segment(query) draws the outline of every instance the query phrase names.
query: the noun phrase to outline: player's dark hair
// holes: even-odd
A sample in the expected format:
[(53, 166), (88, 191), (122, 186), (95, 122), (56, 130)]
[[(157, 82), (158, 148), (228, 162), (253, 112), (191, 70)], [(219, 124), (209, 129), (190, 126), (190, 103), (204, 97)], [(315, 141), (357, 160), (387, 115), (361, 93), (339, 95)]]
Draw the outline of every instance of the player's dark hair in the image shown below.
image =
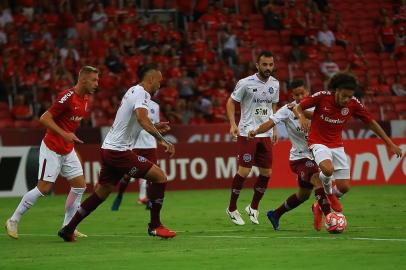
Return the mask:
[(145, 75), (149, 72), (153, 70), (158, 70), (158, 68), (156, 64), (147, 64), (139, 67), (138, 72), (138, 76), (140, 81), (142, 81), (145, 77)]
[(357, 80), (355, 76), (347, 72), (340, 72), (336, 74), (330, 79), (330, 80), (328, 84), (328, 88), (332, 90), (341, 89), (347, 89), (355, 91), (358, 89), (358, 85)]
[(298, 78), (296, 79), (295, 79), (290, 82), (289, 81), (288, 88), (289, 90), (296, 89), (294, 88), (303, 87), (301, 86), (305, 87), (305, 83), (303, 79)]
[(257, 57), (257, 63), (259, 63), (260, 58), (263, 57), (273, 57), (273, 53), (270, 51), (261, 51)]

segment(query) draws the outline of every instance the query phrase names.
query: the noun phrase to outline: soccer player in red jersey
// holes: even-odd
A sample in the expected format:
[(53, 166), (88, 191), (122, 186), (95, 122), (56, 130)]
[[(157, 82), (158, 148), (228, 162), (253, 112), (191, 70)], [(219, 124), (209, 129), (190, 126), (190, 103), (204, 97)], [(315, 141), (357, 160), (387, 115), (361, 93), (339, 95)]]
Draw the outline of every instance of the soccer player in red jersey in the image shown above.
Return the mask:
[[(265, 193), (272, 169), (272, 143), (277, 142), (276, 129), (267, 131), (266, 133), (256, 135), (255, 139), (248, 139), (248, 132), (256, 128), (260, 125), (268, 120), (270, 115), (276, 112), (277, 104), (279, 101), (279, 81), (271, 76), (274, 66), (274, 58), (272, 53), (268, 51), (263, 51), (258, 56), (256, 65), (258, 72), (257, 73), (242, 79), (238, 82), (226, 105), (228, 118), (230, 123), (230, 134), (237, 140), (238, 152), (238, 170), (233, 179), (229, 205), (226, 211), (232, 222), (237, 225), (244, 225), (245, 223), (240, 214), (237, 208), (237, 201), (244, 182), (254, 165), (259, 167), (259, 176), (254, 186), (254, 194), (251, 203), (244, 209), (253, 224), (259, 224), (258, 218), (259, 214), (258, 208), (260, 201)], [(241, 110), (241, 117), (238, 127), (235, 120), (235, 104), (240, 102)]]
[[(308, 145), (321, 171), (319, 176), (324, 186), (326, 194), (333, 195), (332, 179), (334, 178), (338, 189), (334, 193), (338, 198), (350, 190), (350, 170), (349, 165), (343, 145), (342, 134), (343, 129), (346, 122), (353, 117), (360, 119), (376, 134), (384, 141), (390, 151), (397, 155), (397, 157), (401, 157), (402, 151), (387, 135), (378, 123), (372, 119), (370, 115), (360, 101), (353, 96), (358, 86), (355, 77), (348, 73), (343, 72), (337, 74), (332, 77), (329, 83), (329, 88), (332, 91), (324, 91), (318, 92), (300, 102), (293, 110), (296, 116), (299, 120), (303, 129), (309, 131)], [(315, 107), (310, 127), (302, 111), (311, 107)], [(332, 208), (335, 210), (340, 207), (338, 200), (334, 200), (335, 195), (329, 197)]]
[(160, 127), (157, 129), (148, 117), (148, 104), (152, 94), (158, 90), (162, 79), (162, 75), (155, 65), (148, 65), (141, 68), (139, 77), (141, 81), (139, 84), (128, 89), (122, 100), (113, 124), (106, 137), (101, 148), (101, 156), (102, 164), (98, 184), (93, 192), (80, 206), (78, 210), (70, 222), (59, 231), (58, 235), (66, 241), (75, 241), (74, 231), (79, 223), (96, 209), (99, 205), (103, 203), (123, 176), (127, 175), (133, 178), (142, 178), (152, 183), (149, 192), (150, 207), (150, 222), (148, 225), (148, 234), (152, 236), (158, 236), (164, 238), (171, 238), (176, 236), (176, 232), (168, 229), (161, 222), (160, 217), (160, 213), (163, 203), (167, 178), (164, 172), (156, 165), (144, 157), (138, 155), (131, 151), (134, 140), (137, 140), (142, 130), (146, 131), (153, 136), (154, 136), (158, 143), (164, 146), (172, 158), (176, 150), (170, 142), (166, 141), (159, 131)]
[[(326, 215), (330, 213), (330, 206), (323, 188), (318, 177), (319, 171), (312, 154), (308, 148), (307, 143), (307, 136), (309, 135), (300, 128), (300, 123), (290, 108), (301, 101), (305, 97), (309, 96), (309, 91), (305, 86), (303, 80), (297, 79), (291, 82), (289, 86), (292, 96), (295, 101), (282, 107), (273, 115), (271, 115), (269, 120), (261, 125), (256, 129), (249, 132), (248, 137), (253, 139), (256, 135), (267, 131), (279, 123), (283, 123), (285, 126), (292, 145), (290, 152), (289, 162), (291, 169), (297, 176), (299, 188), (298, 191), (288, 197), (285, 202), (280, 205), (277, 209), (268, 211), (267, 216), (271, 222), (275, 230), (279, 230), (279, 219), (287, 212), (297, 207), (309, 198), (314, 187), (315, 196), (321, 207), (322, 213), (316, 216), (314, 223), (315, 230), (321, 231), (321, 224), (322, 214)], [(312, 108), (305, 111), (307, 118), (311, 118), (313, 112)]]
[[(58, 176), (61, 175), (67, 179), (71, 187), (65, 206), (65, 217), (63, 222), (63, 226), (67, 224), (73, 216), (79, 206), (81, 199), (86, 187), (82, 166), (74, 149), (74, 143), (84, 143), (74, 133), (79, 126), (81, 119), (89, 115), (88, 100), (88, 95), (94, 93), (98, 86), (99, 76), (99, 72), (96, 68), (89, 66), (83, 66), (80, 71), (77, 84), (74, 87), (61, 92), (58, 96), (55, 103), (41, 116), (40, 121), (47, 129), (45, 136), (41, 144), (39, 158), (39, 164), (38, 183), (36, 187), (25, 194), (17, 208), (11, 217), (6, 221), (6, 229), (9, 236), (16, 239), (18, 238), (18, 224), (23, 214), (35, 204), (38, 198), (44, 196), (50, 191)], [(74, 232), (77, 237), (86, 236), (76, 231)]]

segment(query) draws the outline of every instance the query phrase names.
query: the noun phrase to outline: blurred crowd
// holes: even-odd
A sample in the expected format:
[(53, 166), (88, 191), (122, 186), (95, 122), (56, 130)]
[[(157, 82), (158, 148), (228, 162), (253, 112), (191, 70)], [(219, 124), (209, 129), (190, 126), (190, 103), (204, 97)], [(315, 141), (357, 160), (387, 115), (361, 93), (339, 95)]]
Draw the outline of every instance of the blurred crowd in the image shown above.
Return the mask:
[[(101, 70), (99, 89), (92, 99), (92, 117), (86, 124), (95, 126), (110, 125), (122, 96), (129, 87), (137, 83), (137, 69), (141, 65), (155, 62), (159, 65), (164, 77), (162, 87), (154, 98), (161, 105), (161, 119), (176, 123), (193, 124), (226, 122), (225, 103), (238, 79), (254, 73), (256, 56), (261, 50), (272, 50), (275, 56), (276, 68), (274, 76), (281, 81), (281, 106), (289, 100), (285, 83), (300, 76), (314, 92), (324, 89), (328, 79), (340, 70), (350, 70), (358, 76), (362, 89), (357, 93), (370, 103), (378, 96), (406, 96), (406, 52), (406, 1), (379, 1), (303, 0), (224, 0), (220, 1), (200, 0), (171, 0), (167, 1), (125, 0), (86, 0), (2, 0), (0, 4), (0, 121), (7, 118), (14, 120), (2, 126), (38, 126), (37, 119), (50, 105), (59, 91), (73, 87), (80, 66), (91, 65)], [(353, 11), (358, 8), (364, 10), (355, 17)], [(405, 104), (405, 99), (401, 98), (399, 102)]]

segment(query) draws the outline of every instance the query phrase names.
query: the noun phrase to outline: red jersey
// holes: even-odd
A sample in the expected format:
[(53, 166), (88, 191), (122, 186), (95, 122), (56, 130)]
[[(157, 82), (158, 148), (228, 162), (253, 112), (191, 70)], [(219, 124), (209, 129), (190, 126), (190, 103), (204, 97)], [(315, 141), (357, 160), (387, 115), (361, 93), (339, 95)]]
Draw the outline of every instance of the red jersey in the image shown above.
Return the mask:
[(311, 121), (311, 125), (309, 133), (308, 142), (309, 146), (313, 144), (322, 144), (330, 148), (335, 148), (343, 146), (342, 137), (342, 133), (345, 123), (353, 116), (360, 119), (365, 123), (369, 123), (373, 121), (372, 117), (366, 110), (364, 106), (354, 97), (349, 101), (345, 107), (341, 107), (337, 104), (336, 104), (334, 92), (322, 91), (314, 94), (310, 97), (303, 99), (300, 103), (301, 108), (304, 110), (313, 107), (315, 107), (314, 113)]
[[(47, 111), (53, 115), (53, 119), (58, 126), (65, 131), (70, 133), (75, 132), (79, 125), (81, 120), (88, 115), (88, 98), (87, 94), (82, 100), (74, 91), (74, 87), (63, 91), (59, 94), (55, 102)], [(68, 143), (59, 135), (55, 133), (51, 130), (47, 129), (44, 139), (44, 141), (47, 147), (58, 154), (65, 155), (71, 152), (73, 149), (74, 143)]]

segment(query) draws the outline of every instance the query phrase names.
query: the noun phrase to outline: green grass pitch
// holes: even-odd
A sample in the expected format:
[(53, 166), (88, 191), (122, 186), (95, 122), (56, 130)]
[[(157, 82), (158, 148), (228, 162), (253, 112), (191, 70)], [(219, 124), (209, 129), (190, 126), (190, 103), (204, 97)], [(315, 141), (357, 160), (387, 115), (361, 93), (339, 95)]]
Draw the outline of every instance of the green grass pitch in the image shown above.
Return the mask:
[[(295, 189), (269, 189), (260, 205), (260, 225), (250, 224), (247, 215), (242, 215), (247, 224), (243, 226), (234, 226), (225, 214), (229, 196), (229, 190), (188, 191), (167, 192), (162, 217), (165, 224), (170, 228), (178, 231), (178, 236), (174, 239), (165, 240), (147, 236), (146, 230), (149, 214), (143, 207), (135, 203), (137, 194), (129, 193), (125, 195), (121, 209), (117, 212), (110, 211), (113, 195), (79, 226), (80, 230), (90, 236), (73, 243), (65, 243), (56, 235), (63, 218), (65, 196), (51, 196), (40, 199), (37, 203), (23, 218), (19, 226), (20, 239), (16, 240), (9, 238), (4, 231), (0, 235), (0, 269), (166, 269), (319, 269), (406, 269), (406, 186), (355, 187), (343, 198), (344, 212), (348, 221), (348, 231), (340, 235), (331, 235), (324, 230), (320, 232), (314, 231), (312, 227), (311, 200), (281, 218), (281, 231), (274, 232), (265, 215), (267, 210), (278, 207)], [(0, 221), (5, 222), (19, 202), (21, 198), (1, 198), (0, 203)], [(239, 207), (241, 213), (250, 201), (253, 190), (245, 189), (241, 192)]]

